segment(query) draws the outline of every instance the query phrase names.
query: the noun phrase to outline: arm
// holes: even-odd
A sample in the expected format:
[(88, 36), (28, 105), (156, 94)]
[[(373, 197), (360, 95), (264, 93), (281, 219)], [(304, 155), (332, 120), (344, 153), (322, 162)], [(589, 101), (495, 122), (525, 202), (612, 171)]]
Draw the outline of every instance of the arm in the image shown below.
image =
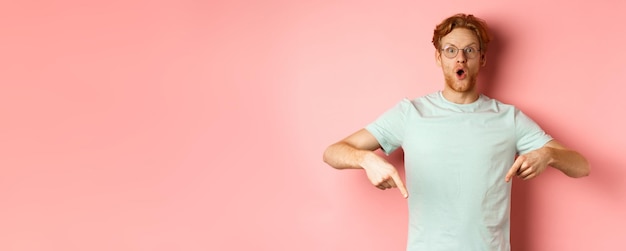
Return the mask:
[(590, 172), (589, 162), (580, 154), (578, 152), (568, 149), (557, 142), (553, 140), (547, 143), (545, 147), (549, 152), (550, 160), (547, 164), (559, 170), (565, 174), (570, 177), (577, 178), (588, 176)]
[(362, 163), (366, 155), (370, 154), (381, 147), (375, 137), (365, 129), (361, 129), (348, 137), (336, 143), (331, 145), (325, 150), (323, 158), (326, 163), (337, 169), (352, 169), (363, 168)]
[(525, 180), (533, 178), (537, 176), (545, 170), (549, 165), (559, 170), (570, 177), (576, 178), (588, 176), (590, 172), (589, 162), (579, 153), (565, 147), (553, 139), (541, 148), (530, 152), (524, 155), (519, 156), (508, 172), (505, 179), (508, 183), (514, 174)]
[(408, 193), (395, 167), (373, 152), (381, 147), (376, 139), (368, 130), (362, 129), (342, 140), (329, 146), (325, 151), (323, 157), (324, 162), (337, 169), (357, 169), (361, 168), (365, 170), (369, 180), (372, 184), (380, 189), (384, 190), (389, 188), (398, 187), (405, 198), (408, 198)]

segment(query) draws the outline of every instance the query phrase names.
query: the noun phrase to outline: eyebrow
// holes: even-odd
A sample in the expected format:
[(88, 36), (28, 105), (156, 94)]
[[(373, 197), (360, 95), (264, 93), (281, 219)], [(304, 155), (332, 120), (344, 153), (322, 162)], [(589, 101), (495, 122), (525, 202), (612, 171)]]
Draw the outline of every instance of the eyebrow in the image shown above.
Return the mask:
[[(461, 47), (458, 46), (454, 44), (450, 43), (446, 43), (442, 48), (444, 48), (448, 46), (454, 46), (458, 48), (461, 48)], [(473, 42), (467, 45), (468, 46), (462, 47), (462, 48), (466, 48), (471, 46), (475, 46), (479, 44), (477, 42)]]

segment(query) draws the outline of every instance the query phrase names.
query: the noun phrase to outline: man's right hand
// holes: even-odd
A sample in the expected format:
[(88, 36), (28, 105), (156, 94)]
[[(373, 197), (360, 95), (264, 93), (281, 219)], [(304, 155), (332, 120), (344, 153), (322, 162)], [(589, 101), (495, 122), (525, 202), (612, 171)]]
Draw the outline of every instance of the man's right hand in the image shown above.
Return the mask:
[(373, 185), (382, 190), (393, 188), (397, 187), (400, 191), (404, 198), (408, 198), (408, 193), (406, 188), (396, 168), (384, 159), (373, 152), (370, 151), (364, 155), (362, 160), (361, 165), (366, 172), (368, 178)]
[(398, 187), (404, 198), (408, 198), (408, 193), (406, 188), (395, 167), (372, 151), (380, 148), (378, 141), (372, 134), (365, 129), (361, 129), (344, 139), (328, 147), (324, 153), (324, 161), (336, 169), (357, 169), (364, 168), (371, 183), (380, 189), (384, 190), (389, 188)]

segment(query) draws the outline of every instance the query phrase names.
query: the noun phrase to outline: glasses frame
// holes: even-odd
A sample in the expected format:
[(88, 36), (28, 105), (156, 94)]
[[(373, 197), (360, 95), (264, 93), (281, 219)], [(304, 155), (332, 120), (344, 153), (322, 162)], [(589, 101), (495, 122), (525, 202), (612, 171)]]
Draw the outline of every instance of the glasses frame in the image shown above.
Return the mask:
[[(469, 59), (472, 59), (479, 55), (481, 51), (481, 50), (479, 47), (478, 49), (472, 46), (468, 46), (462, 49), (460, 49), (457, 47), (453, 45), (449, 45), (442, 48), (440, 50), (444, 56), (450, 59), (456, 58), (459, 52), (459, 51), (463, 51), (465, 57)], [(453, 56), (449, 56), (446, 54), (446, 50), (450, 48), (452, 48), (456, 49), (456, 51)], [(469, 49), (473, 49), (477, 52), (474, 54), (471, 52), (466, 51)]]

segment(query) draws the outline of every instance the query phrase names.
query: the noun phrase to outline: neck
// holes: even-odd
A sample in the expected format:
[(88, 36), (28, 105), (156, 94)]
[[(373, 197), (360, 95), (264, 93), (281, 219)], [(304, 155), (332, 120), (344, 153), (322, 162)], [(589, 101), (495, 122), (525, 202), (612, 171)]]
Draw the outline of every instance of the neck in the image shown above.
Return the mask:
[(458, 104), (469, 104), (474, 102), (478, 99), (479, 95), (476, 91), (459, 92), (446, 88), (442, 91), (442, 94), (446, 100)]

